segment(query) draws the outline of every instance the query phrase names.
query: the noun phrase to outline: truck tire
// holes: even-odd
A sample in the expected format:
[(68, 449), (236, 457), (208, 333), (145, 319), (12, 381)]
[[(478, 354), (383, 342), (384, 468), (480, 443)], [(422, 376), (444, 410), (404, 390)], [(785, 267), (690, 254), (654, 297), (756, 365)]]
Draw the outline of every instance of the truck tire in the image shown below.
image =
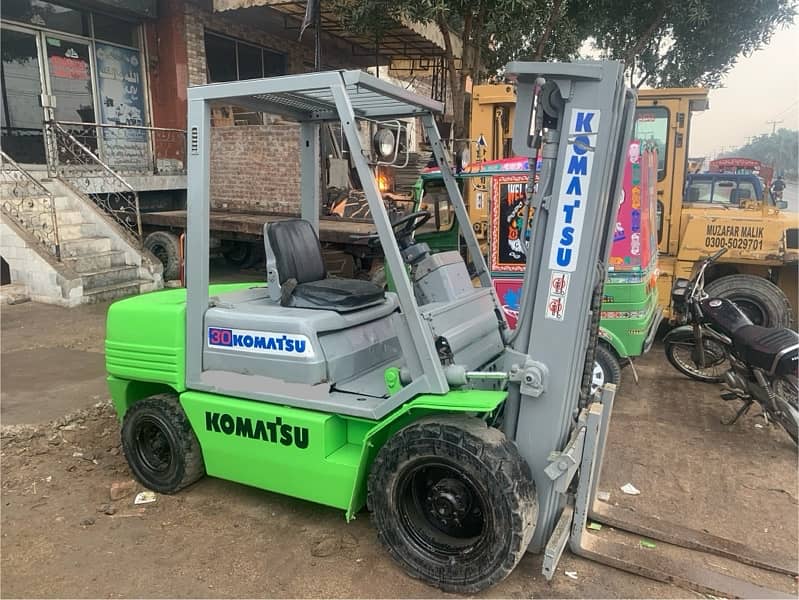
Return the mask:
[(767, 327), (792, 327), (792, 316), (791, 307), (788, 299), (779, 287), (763, 277), (747, 274), (736, 274), (719, 278), (707, 284), (705, 291), (712, 297), (726, 298), (734, 302), (750, 319), (756, 325)]
[(380, 540), (390, 554), (410, 575), (447, 592), (466, 594), (476, 593), (505, 578), (517, 564), (527, 549), (536, 525), (538, 509), (536, 493), (529, 467), (519, 454), (517, 448), (497, 429), (489, 427), (480, 419), (461, 415), (439, 415), (421, 419), (399, 431), (381, 448), (372, 466), (369, 478), (367, 502)]
[(144, 244), (145, 248), (155, 255), (163, 265), (163, 281), (175, 280), (179, 278), (180, 264), (179, 237), (173, 233), (166, 231), (157, 231), (149, 234), (145, 239)]
[(607, 383), (611, 383), (619, 386), (621, 379), (621, 366), (615, 354), (603, 343), (598, 343), (596, 350), (591, 383), (591, 394)]
[(254, 244), (247, 242), (237, 241), (223, 246), (222, 253), (226, 261), (231, 265), (242, 269), (251, 267), (256, 260)]
[(138, 481), (151, 490), (167, 494), (174, 493), (200, 479), (205, 472), (203, 459), (199, 443), (177, 397), (172, 394), (159, 394), (136, 402), (124, 415), (122, 430), (122, 444), (124, 453), (132, 472)]

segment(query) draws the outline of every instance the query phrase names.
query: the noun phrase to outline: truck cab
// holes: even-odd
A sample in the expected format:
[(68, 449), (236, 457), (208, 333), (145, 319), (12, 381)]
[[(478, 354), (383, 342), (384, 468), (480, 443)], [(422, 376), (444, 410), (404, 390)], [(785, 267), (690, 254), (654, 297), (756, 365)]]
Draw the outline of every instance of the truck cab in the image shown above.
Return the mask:
[(710, 204), (726, 206), (734, 208), (746, 202), (767, 202), (774, 205), (773, 200), (767, 195), (763, 183), (760, 178), (752, 174), (704, 173), (692, 173), (687, 175), (684, 199), (685, 204)]

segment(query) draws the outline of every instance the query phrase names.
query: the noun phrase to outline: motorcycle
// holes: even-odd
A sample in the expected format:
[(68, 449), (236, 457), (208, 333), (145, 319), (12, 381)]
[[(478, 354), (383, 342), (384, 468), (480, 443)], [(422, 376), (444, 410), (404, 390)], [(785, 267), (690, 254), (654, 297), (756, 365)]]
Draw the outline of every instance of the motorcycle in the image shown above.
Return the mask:
[(724, 247), (703, 261), (692, 279), (677, 279), (672, 290), (673, 311), (681, 325), (670, 331), (663, 340), (667, 359), (678, 371), (698, 381), (725, 383), (727, 390), (720, 396), (725, 400), (741, 400), (743, 404), (731, 419), (722, 422), (730, 426), (747, 412), (755, 402), (761, 407), (763, 417), (768, 421), (778, 422), (795, 442), (799, 445), (799, 387), (796, 382), (799, 371), (799, 333), (787, 328), (766, 328), (754, 325), (744, 313), (729, 299), (710, 297), (704, 290), (705, 271), (728, 250)]

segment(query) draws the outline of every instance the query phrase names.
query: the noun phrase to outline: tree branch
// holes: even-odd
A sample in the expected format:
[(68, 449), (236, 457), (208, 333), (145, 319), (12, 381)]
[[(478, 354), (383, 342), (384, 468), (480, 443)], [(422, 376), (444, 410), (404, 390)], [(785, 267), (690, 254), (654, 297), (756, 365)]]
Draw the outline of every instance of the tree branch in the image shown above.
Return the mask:
[(655, 17), (646, 30), (626, 53), (623, 58), (625, 63), (629, 63), (633, 58), (639, 54), (650, 40), (654, 33), (661, 24), (671, 3), (672, 2), (665, 1), (660, 4), (659, 9)]
[(546, 25), (533, 56), (533, 60), (542, 60), (545, 48), (545, 47), (554, 28), (560, 18), (561, 14), (560, 8), (563, 0), (554, 0), (552, 8), (548, 17)]

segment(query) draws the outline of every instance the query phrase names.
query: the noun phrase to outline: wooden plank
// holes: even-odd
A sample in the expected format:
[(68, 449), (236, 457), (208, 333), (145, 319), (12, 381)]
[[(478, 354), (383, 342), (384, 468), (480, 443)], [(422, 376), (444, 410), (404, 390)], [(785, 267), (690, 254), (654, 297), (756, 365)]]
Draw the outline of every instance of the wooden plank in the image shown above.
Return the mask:
[[(262, 237), (264, 223), (293, 218), (292, 216), (260, 213), (235, 213), (224, 211), (210, 211), (210, 231), (240, 234)], [(364, 245), (366, 240), (352, 240), (351, 236), (362, 236), (375, 231), (372, 223), (356, 222), (338, 219), (330, 219), (322, 218), (320, 222), (320, 241), (347, 244)], [(142, 225), (147, 225), (164, 227), (185, 228), (187, 211), (183, 210), (171, 211), (145, 212), (141, 214)]]

